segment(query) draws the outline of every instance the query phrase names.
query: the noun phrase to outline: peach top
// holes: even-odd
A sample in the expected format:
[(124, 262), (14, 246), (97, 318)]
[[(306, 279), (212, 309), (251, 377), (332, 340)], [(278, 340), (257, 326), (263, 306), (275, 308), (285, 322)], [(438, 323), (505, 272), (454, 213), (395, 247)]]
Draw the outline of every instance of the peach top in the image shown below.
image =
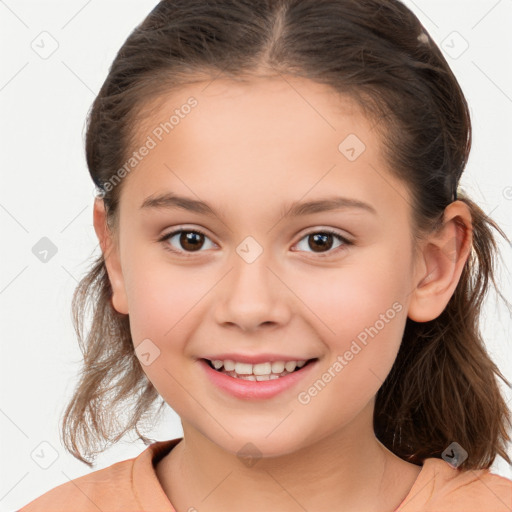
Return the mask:
[[(52, 489), (21, 508), (19, 512), (103, 512), (175, 512), (157, 477), (155, 470), (156, 463), (172, 449), (182, 438), (152, 443), (137, 457), (117, 463), (103, 469), (95, 471), (60, 485)], [(454, 468), (442, 459), (434, 458), (426, 458), (410, 492), (394, 512), (512, 512), (512, 480), (492, 473), (488, 469), (463, 471)]]

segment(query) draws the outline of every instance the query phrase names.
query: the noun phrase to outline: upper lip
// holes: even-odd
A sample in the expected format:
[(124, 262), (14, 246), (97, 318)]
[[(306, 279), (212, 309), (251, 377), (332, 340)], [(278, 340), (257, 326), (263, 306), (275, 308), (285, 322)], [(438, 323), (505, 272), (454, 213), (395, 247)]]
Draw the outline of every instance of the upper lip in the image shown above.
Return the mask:
[(287, 355), (277, 354), (252, 354), (254, 355), (246, 354), (222, 353), (223, 354), (211, 355), (206, 356), (203, 358), (211, 361), (216, 360), (224, 361), (229, 360), (242, 363), (255, 364), (267, 362), (284, 361), (284, 362), (291, 361), (308, 361), (312, 357), (295, 357)]

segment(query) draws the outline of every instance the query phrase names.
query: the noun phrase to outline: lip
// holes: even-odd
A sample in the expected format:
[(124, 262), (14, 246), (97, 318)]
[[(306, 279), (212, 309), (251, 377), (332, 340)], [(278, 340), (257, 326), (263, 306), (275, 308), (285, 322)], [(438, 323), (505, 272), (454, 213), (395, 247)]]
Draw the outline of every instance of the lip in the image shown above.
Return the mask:
[(267, 362), (284, 361), (284, 362), (293, 361), (306, 361), (314, 357), (293, 357), (291, 356), (278, 354), (260, 353), (256, 355), (249, 355), (229, 353), (224, 353), (216, 355), (208, 355), (203, 358), (211, 361), (216, 360), (222, 360), (220, 361), (230, 360), (237, 362), (255, 364)]
[[(213, 369), (204, 359), (197, 360), (212, 384), (224, 392), (241, 399), (269, 399), (283, 392), (292, 388), (309, 375), (317, 364), (318, 360), (314, 360), (298, 370), (278, 379), (263, 381), (252, 381), (234, 378)], [(262, 361), (269, 361), (269, 359), (265, 359)], [(274, 359), (278, 361), (283, 359)]]

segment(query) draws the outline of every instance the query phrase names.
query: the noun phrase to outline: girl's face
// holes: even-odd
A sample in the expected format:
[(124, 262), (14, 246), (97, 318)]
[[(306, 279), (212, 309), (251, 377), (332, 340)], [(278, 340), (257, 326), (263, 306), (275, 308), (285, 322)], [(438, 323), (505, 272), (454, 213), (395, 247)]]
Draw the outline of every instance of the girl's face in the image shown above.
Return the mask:
[[(329, 436), (371, 436), (374, 398), (392, 366), (400, 345), (412, 290), (417, 280), (413, 258), (409, 196), (404, 184), (392, 177), (383, 158), (377, 133), (352, 102), (341, 98), (325, 86), (289, 76), (284, 79), (260, 79), (244, 84), (230, 81), (198, 82), (168, 96), (139, 127), (136, 154), (127, 164), (120, 203), (119, 247), (107, 260), (116, 310), (129, 315), (134, 346), (147, 376), (167, 403), (181, 416), (185, 432), (197, 431), (224, 449), (236, 454), (244, 446), (268, 456), (294, 452)], [(311, 361), (288, 377), (273, 378), (265, 381), (237, 379), (210, 368), (205, 359), (251, 363), (277, 362), (257, 368), (237, 366), (234, 371), (281, 372), (279, 361)]]

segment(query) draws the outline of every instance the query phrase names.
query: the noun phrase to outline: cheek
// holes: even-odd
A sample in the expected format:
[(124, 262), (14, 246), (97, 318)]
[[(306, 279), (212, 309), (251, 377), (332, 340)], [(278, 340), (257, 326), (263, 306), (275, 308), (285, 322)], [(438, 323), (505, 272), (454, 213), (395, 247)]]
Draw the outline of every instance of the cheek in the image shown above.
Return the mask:
[[(315, 312), (321, 312), (321, 323), (318, 318), (313, 321), (317, 332), (326, 333), (322, 338), (327, 354), (326, 360), (315, 377), (303, 390), (298, 402), (310, 404), (317, 411), (328, 410), (334, 422), (340, 424), (355, 416), (375, 395), (392, 368), (401, 343), (407, 309), (404, 305), (399, 283), (393, 280), (393, 275), (353, 268), (346, 272), (338, 272), (338, 277), (327, 280), (330, 284), (315, 294), (310, 294), (308, 306)], [(304, 411), (313, 411), (307, 406)]]
[(318, 402), (318, 406), (329, 407), (329, 400), (340, 399), (351, 411), (349, 403), (356, 408), (368, 401), (379, 389), (392, 367), (399, 349), (407, 316), (406, 298), (409, 284), (407, 280), (407, 252), (383, 245), (381, 252), (374, 248), (359, 258), (328, 272), (324, 269), (316, 274), (310, 274), (302, 282), (297, 292), (313, 315), (307, 314), (317, 333), (322, 333), (322, 339), (328, 354), (323, 370), (326, 381), (334, 383)]
[(167, 262), (152, 262), (150, 265), (143, 255), (134, 256), (127, 267), (126, 278), (131, 332), (134, 348), (145, 346), (143, 352), (149, 353), (149, 364), (144, 364), (144, 359), (139, 355), (141, 367), (160, 395), (177, 411), (185, 411), (193, 406), (188, 400), (188, 395), (183, 392), (183, 383), (187, 382), (187, 374), (189, 367), (182, 364), (183, 359), (188, 353), (187, 342), (194, 328), (199, 322), (198, 316), (201, 305), (200, 300), (211, 287), (211, 278), (199, 276), (190, 269), (172, 265)]
[(200, 308), (200, 300), (208, 291), (211, 287), (212, 277), (187, 267), (169, 263), (165, 258), (155, 258), (149, 259), (143, 254), (138, 255), (134, 253), (126, 266), (125, 279), (128, 301), (130, 324), (133, 340), (135, 345), (145, 338), (149, 338), (166, 351), (172, 351), (180, 349), (179, 342), (184, 338), (184, 334), (197, 320), (197, 315)]
[(357, 263), (329, 270), (321, 269), (317, 273), (311, 272), (303, 276), (295, 288), (297, 293), (313, 316), (308, 315), (320, 328), (326, 339), (334, 340), (340, 350), (344, 348), (346, 341), (355, 337), (365, 329), (377, 323), (377, 328), (382, 328), (381, 316), (384, 315), (384, 321), (391, 320), (383, 330), (392, 331), (389, 327), (401, 309), (405, 309), (404, 301), (406, 285), (403, 274), (396, 269), (404, 268), (400, 263), (385, 265), (368, 264), (362, 260)]

